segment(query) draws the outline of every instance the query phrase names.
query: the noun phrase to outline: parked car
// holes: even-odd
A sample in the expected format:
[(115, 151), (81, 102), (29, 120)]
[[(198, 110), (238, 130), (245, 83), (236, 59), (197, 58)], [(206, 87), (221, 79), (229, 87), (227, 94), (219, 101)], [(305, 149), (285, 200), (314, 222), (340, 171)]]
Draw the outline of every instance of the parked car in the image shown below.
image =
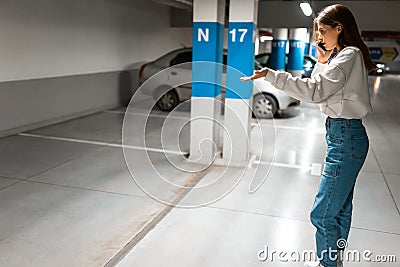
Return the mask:
[(370, 75), (376, 75), (376, 76), (384, 74), (389, 72), (390, 70), (390, 69), (385, 63), (378, 61), (373, 61), (373, 62), (377, 67), (377, 69), (369, 72)]
[[(311, 74), (315, 65), (317, 61), (317, 59), (312, 56), (308, 55), (304, 55), (302, 79), (303, 78), (307, 78), (311, 77)], [(271, 53), (262, 53), (255, 56), (256, 61), (257, 61), (264, 67), (270, 67), (271, 64), (270, 59), (271, 57)], [(288, 56), (286, 54), (286, 66), (288, 61)]]
[[(151, 96), (155, 99), (159, 99), (156, 104), (158, 108), (164, 111), (172, 111), (180, 102), (185, 101), (191, 98), (191, 84), (184, 84), (172, 89), (170, 84), (181, 84), (185, 81), (191, 81), (191, 77), (192, 73), (191, 64), (169, 69), (166, 73), (161, 73), (162, 77), (158, 81), (151, 85), (141, 89), (144, 94)], [(277, 89), (264, 79), (258, 79), (254, 81), (253, 94), (253, 113), (258, 118), (269, 118), (277, 114), (278, 110), (283, 110), (294, 106), (298, 106), (300, 102), (282, 91)], [(141, 85), (152, 76), (164, 69), (183, 63), (187, 63), (192, 61), (192, 48), (181, 48), (168, 53), (153, 61), (145, 64), (140, 67), (139, 74), (139, 84)], [(226, 65), (227, 61), (227, 51), (225, 50), (223, 56), (223, 64)], [(255, 69), (263, 68), (255, 59)], [(226, 81), (226, 69), (224, 68), (222, 81)]]

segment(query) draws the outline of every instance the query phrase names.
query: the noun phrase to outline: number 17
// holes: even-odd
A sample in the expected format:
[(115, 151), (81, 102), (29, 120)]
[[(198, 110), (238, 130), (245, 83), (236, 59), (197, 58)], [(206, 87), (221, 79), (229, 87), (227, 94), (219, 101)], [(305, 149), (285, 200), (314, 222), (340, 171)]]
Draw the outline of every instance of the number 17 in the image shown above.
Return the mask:
[[(238, 29), (239, 33), (241, 33), (241, 35), (239, 41), (239, 42), (243, 42), (245, 36), (248, 31), (248, 29)], [(236, 29), (233, 29), (229, 32), (232, 36), (232, 42), (236, 42)]]

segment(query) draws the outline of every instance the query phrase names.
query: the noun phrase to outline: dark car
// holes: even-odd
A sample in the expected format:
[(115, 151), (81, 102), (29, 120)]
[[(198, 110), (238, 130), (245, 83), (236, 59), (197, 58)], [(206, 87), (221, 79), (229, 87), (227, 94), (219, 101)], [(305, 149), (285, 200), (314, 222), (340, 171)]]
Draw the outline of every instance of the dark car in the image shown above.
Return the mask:
[[(315, 65), (317, 61), (317, 59), (309, 55), (305, 55), (304, 57), (302, 78), (307, 78), (311, 77), (311, 74)], [(270, 53), (262, 53), (255, 56), (256, 61), (257, 61), (264, 67), (270, 67)], [(286, 65), (288, 60), (288, 56), (286, 54)]]

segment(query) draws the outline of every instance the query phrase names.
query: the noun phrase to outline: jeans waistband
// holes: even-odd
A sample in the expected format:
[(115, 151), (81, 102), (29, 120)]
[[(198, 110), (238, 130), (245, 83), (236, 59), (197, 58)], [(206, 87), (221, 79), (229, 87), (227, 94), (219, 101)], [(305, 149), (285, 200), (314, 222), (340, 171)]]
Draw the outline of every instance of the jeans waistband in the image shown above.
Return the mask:
[(353, 119), (339, 118), (333, 118), (328, 116), (327, 119), (328, 120), (343, 121), (362, 121), (362, 120), (361, 118), (357, 119)]
[(342, 126), (353, 127), (362, 126), (362, 119), (351, 119), (339, 118), (335, 118), (327, 117), (326, 122), (326, 124), (328, 127), (333, 126), (337, 126), (341, 125)]

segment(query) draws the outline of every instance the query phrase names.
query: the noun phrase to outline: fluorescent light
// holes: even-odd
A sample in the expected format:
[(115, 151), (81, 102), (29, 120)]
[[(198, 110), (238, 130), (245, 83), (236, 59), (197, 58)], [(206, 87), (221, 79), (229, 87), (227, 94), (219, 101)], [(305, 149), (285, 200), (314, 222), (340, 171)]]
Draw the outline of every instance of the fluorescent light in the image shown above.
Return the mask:
[(311, 16), (312, 12), (313, 12), (311, 7), (309, 3), (307, 2), (302, 2), (301, 4), (300, 2), (300, 7), (302, 10), (305, 16)]

